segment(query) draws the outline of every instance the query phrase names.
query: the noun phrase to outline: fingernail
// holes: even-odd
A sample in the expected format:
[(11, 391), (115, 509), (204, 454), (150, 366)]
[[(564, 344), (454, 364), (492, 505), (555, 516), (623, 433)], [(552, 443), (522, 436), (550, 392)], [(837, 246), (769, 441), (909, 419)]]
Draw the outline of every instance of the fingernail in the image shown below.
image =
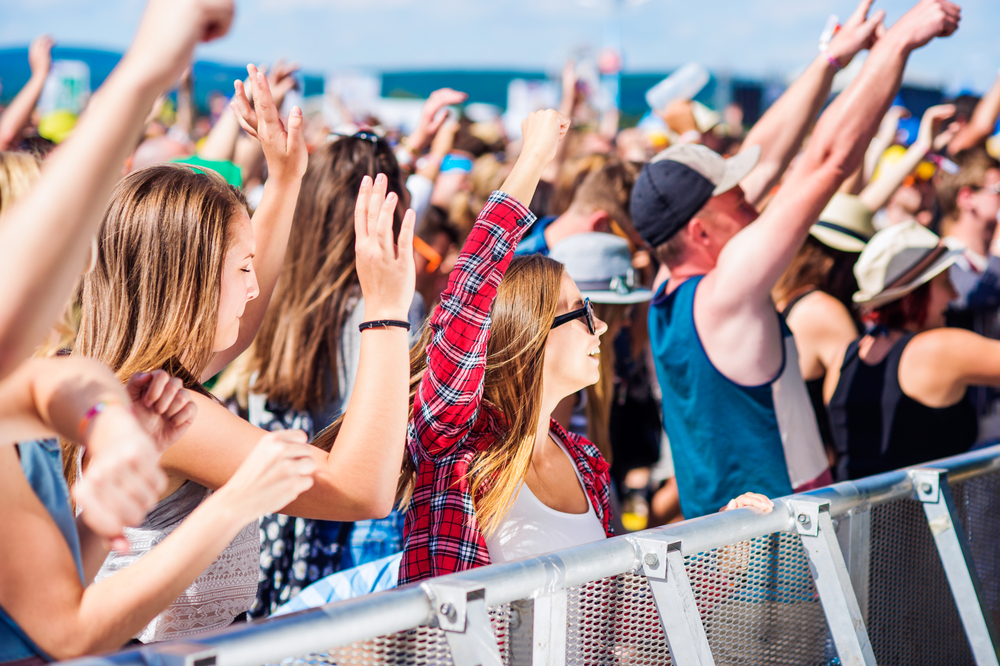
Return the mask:
[(386, 178), (384, 174), (379, 173), (376, 178), (376, 182), (379, 183), (383, 182)]

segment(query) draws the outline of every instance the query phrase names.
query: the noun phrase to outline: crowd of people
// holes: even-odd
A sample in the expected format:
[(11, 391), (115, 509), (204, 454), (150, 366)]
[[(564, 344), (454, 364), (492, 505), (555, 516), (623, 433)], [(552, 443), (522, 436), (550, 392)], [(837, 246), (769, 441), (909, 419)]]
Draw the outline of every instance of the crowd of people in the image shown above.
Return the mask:
[[(41, 128), (34, 110), (51, 62), (52, 39), (39, 37), (28, 52), (33, 75), (0, 117), (0, 435), (0, 596), (0, 663), (29, 665), (195, 634), (283, 611), (311, 584), (373, 570), (360, 593), (597, 541), (634, 529), (729, 510), (771, 511), (773, 498), (959, 453), (1000, 439), (1000, 165), (991, 139), (1000, 116), (1000, 78), (982, 99), (964, 96), (925, 111), (916, 137), (902, 141), (897, 94), (910, 53), (958, 29), (961, 9), (947, 0), (921, 0), (891, 25), (865, 0), (754, 127), (745, 130), (737, 108), (713, 119), (685, 98), (658, 110), (665, 132), (654, 136), (595, 109), (571, 66), (564, 71), (561, 108), (533, 112), (510, 137), (499, 120), (452, 113), (468, 96), (443, 88), (426, 100), (417, 127), (406, 136), (367, 115), (330, 128), (322, 116), (285, 108), (296, 65), (249, 66), (227, 105), (213, 98), (210, 116), (198, 117), (188, 66), (195, 44), (224, 36), (234, 15), (232, 0), (149, 0), (132, 45), (72, 127), (56, 136)], [(867, 49), (857, 77), (828, 104), (834, 75)]]

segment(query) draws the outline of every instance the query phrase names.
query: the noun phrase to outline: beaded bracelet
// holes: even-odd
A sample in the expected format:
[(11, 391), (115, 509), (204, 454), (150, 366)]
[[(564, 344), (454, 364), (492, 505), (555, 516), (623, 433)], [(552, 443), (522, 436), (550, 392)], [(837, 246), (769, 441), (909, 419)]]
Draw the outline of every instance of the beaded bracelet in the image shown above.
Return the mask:
[(828, 62), (835, 72), (839, 72), (842, 68), (842, 67), (838, 59), (834, 56), (828, 50), (823, 52), (823, 56), (827, 59)]
[(97, 416), (110, 407), (120, 405), (118, 401), (111, 400), (109, 401), (102, 401), (96, 404), (87, 411), (80, 421), (78, 428), (78, 442), (82, 444), (85, 435), (88, 428), (92, 422)]
[(395, 327), (402, 328), (409, 332), (411, 327), (408, 321), (394, 320), (376, 320), (359, 324), (359, 331), (380, 327), (384, 328)]

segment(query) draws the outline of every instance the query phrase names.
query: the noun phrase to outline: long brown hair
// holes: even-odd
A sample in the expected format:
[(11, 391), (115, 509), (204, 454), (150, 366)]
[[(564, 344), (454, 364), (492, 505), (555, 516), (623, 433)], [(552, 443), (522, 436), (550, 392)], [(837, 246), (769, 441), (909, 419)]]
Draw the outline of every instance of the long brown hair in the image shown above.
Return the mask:
[(621, 304), (593, 303), (595, 317), (606, 323), (609, 331), (600, 338), (600, 378), (598, 382), (586, 388), (587, 400), (585, 408), (587, 420), (587, 437), (598, 449), (609, 464), (613, 461), (610, 436), (610, 417), (612, 402), (614, 398), (615, 357), (614, 342), (615, 334), (628, 311), (630, 306)]
[[(162, 164), (142, 169), (126, 176), (116, 187), (104, 214), (98, 237), (98, 252), (95, 268), (83, 278), (79, 333), (73, 354), (95, 358), (110, 367), (123, 382), (134, 373), (162, 369), (182, 379), (187, 387), (203, 392), (198, 379), (211, 360), (217, 327), (223, 262), (234, 236), (229, 229), (238, 216), (250, 214), (244, 196), (213, 171), (200, 172), (183, 165)], [(63, 455), (69, 470), (75, 467), (76, 445), (70, 443)]]
[(826, 293), (841, 301), (853, 314), (855, 310), (851, 296), (859, 289), (853, 270), (859, 254), (831, 248), (814, 237), (809, 235), (800, 247), (789, 266), (779, 280), (772, 291), (772, 299), (782, 310), (791, 299), (809, 289), (815, 289)]
[[(563, 265), (540, 254), (514, 258), (501, 283), (490, 314), (492, 324), (487, 350), (483, 400), (484, 408), (494, 410), (501, 417), (505, 433), (492, 447), (476, 455), (469, 467), (468, 477), (477, 521), (487, 535), (492, 534), (502, 521), (518, 492), (531, 460), (542, 402), (542, 374), (545, 345), (557, 309), (563, 271)], [(435, 332), (428, 326), (410, 355), (410, 419), (413, 415), (413, 400), (426, 368), (427, 346)], [(406, 455), (399, 484), (398, 505), (405, 508), (412, 494), (416, 472), (411, 461)], [(329, 450), (341, 426), (339, 421), (315, 438), (314, 445)]]
[[(360, 292), (355, 260), (354, 212), (356, 199), (363, 177), (384, 173), (388, 179), (389, 190), (404, 199), (403, 182), (398, 164), (388, 144), (355, 137), (345, 137), (321, 147), (311, 155), (299, 195), (284, 265), (266, 315), (236, 384), (239, 394), (248, 387), (250, 375), (258, 373), (252, 391), (266, 395), (271, 400), (299, 410), (322, 407), (345, 391), (339, 382), (340, 341), (343, 327)], [(397, 235), (401, 225), (404, 206), (397, 205), (393, 229)]]

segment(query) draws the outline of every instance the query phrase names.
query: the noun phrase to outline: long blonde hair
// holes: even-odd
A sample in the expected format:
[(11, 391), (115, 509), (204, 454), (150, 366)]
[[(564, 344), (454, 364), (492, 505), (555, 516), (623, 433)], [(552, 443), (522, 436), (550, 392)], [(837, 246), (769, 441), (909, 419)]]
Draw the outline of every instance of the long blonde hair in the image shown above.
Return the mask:
[(41, 161), (33, 155), (27, 153), (3, 151), (0, 154), (0, 215), (8, 211), (16, 200), (25, 194), (40, 175), (41, 169)]
[[(491, 335), (488, 343), (482, 408), (494, 410), (502, 420), (505, 435), (486, 450), (476, 455), (471, 463), (467, 474), (477, 521), (487, 535), (491, 535), (499, 526), (516, 496), (530, 464), (541, 410), (543, 365), (546, 341), (557, 310), (563, 272), (562, 264), (541, 255), (514, 258), (500, 285), (491, 310)], [(414, 397), (427, 366), (427, 346), (435, 332), (428, 326), (410, 355), (410, 416), (412, 420)], [(414, 488), (415, 470), (409, 456), (405, 456), (397, 494), (398, 506), (407, 507)], [(339, 430), (340, 420), (315, 438), (314, 445), (329, 450)]]
[[(123, 382), (134, 373), (162, 369), (184, 380), (186, 387), (203, 392), (198, 379), (211, 361), (217, 326), (223, 262), (233, 238), (230, 227), (240, 214), (249, 214), (244, 196), (213, 171), (200, 172), (183, 165), (162, 164), (132, 172), (118, 184), (105, 211), (98, 238), (99, 249), (95, 268), (83, 280), (80, 329), (73, 354), (95, 358), (110, 367)], [(75, 444), (63, 455), (68, 465), (75, 462)]]

